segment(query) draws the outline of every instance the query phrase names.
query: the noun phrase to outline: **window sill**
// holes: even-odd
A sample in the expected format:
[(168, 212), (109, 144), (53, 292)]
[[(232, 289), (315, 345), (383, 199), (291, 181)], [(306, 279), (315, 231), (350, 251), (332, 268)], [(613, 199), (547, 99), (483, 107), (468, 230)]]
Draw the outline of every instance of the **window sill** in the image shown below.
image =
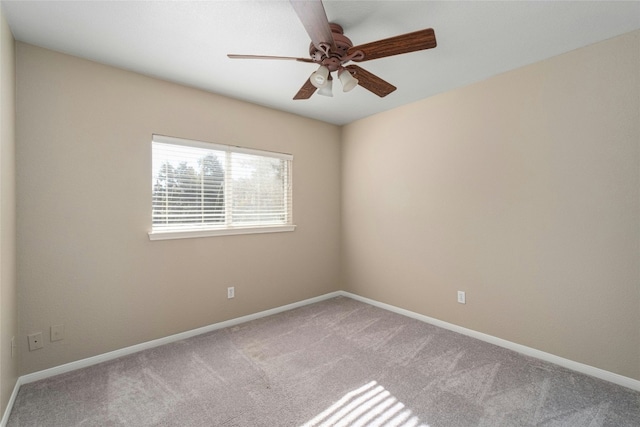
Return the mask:
[(296, 225), (285, 225), (281, 226), (244, 227), (219, 229), (197, 230), (181, 230), (163, 231), (149, 232), (148, 235), (150, 240), (165, 240), (172, 239), (195, 238), (232, 235), (270, 233), (279, 232), (290, 232), (295, 230)]

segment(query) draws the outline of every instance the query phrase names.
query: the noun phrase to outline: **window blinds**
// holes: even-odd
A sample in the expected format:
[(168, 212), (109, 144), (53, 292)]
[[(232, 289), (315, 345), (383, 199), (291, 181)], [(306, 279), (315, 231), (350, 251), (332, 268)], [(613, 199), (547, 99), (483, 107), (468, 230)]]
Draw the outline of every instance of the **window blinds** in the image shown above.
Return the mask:
[(153, 232), (179, 230), (225, 229), (240, 227), (262, 227), (288, 225), (292, 224), (292, 186), (291, 167), (293, 155), (269, 152), (225, 145), (214, 144), (164, 136), (154, 135), (152, 145), (153, 190), (152, 207)]

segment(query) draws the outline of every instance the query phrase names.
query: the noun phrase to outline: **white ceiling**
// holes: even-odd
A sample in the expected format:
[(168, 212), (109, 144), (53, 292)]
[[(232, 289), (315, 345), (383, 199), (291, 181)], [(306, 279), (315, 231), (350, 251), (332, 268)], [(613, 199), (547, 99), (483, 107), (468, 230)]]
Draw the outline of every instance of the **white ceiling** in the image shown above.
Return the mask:
[(491, 76), (640, 28), (640, 1), (324, 1), (329, 21), (341, 24), (347, 36), (357, 45), (425, 28), (434, 28), (438, 46), (434, 49), (365, 62), (358, 64), (399, 88), (385, 98), (379, 98), (361, 87), (344, 94), (336, 83), (333, 98), (315, 95), (309, 100), (291, 100), (317, 65), (292, 61), (227, 59), (227, 53), (308, 57), (309, 37), (288, 1), (2, 1), (3, 12), (16, 39), (25, 42), (212, 92), (336, 124), (343, 124), (487, 78)]

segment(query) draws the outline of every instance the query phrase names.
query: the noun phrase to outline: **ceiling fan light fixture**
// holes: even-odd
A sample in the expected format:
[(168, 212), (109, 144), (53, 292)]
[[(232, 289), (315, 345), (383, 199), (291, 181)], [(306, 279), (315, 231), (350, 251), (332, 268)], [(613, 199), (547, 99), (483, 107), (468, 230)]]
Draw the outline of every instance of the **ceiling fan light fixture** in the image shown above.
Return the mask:
[(350, 72), (345, 69), (339, 69), (338, 76), (341, 82), (344, 92), (348, 92), (355, 88), (358, 84), (358, 80), (352, 76)]
[(320, 87), (317, 93), (320, 95), (329, 97), (333, 97), (332, 90), (332, 80), (329, 78), (324, 86)]
[(329, 69), (325, 66), (321, 65), (311, 76), (310, 80), (314, 87), (319, 88), (319, 89), (327, 85), (329, 74)]

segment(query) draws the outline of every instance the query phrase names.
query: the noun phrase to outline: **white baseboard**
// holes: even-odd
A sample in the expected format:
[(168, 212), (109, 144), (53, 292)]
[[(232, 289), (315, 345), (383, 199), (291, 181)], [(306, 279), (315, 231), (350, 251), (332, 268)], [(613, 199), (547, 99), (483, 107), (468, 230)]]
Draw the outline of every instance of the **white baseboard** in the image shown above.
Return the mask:
[(340, 295), (346, 296), (359, 301), (421, 321), (474, 338), (532, 357), (548, 362), (628, 388), (636, 391), (640, 391), (640, 381), (608, 371), (578, 362), (558, 356), (539, 350), (466, 328), (384, 303), (354, 294), (347, 292), (341, 291)]
[(588, 375), (640, 392), (640, 381), (564, 358), (529, 347), (459, 326), (381, 302), (344, 291), (335, 291), (327, 294), (267, 310), (180, 333), (113, 351), (29, 374), (19, 377), (0, 423), (0, 427), (5, 427), (17, 394), (21, 385), (44, 379), (90, 366), (149, 349), (220, 329), (233, 326), (339, 296), (347, 297), (393, 312), (502, 347)]
[(21, 378), (19, 377), (16, 382), (4, 413), (2, 418), (0, 421), (0, 427), (6, 427), (7, 423), (17, 395), (21, 384)]
[(252, 314), (217, 323), (150, 341), (131, 346), (106, 353), (25, 375), (21, 377), (21, 384), (26, 384), (53, 376), (72, 371), (142, 351), (148, 349), (171, 343), (216, 330), (233, 326), (253, 320), (301, 307), (341, 295), (341, 291), (336, 291), (331, 293)]

